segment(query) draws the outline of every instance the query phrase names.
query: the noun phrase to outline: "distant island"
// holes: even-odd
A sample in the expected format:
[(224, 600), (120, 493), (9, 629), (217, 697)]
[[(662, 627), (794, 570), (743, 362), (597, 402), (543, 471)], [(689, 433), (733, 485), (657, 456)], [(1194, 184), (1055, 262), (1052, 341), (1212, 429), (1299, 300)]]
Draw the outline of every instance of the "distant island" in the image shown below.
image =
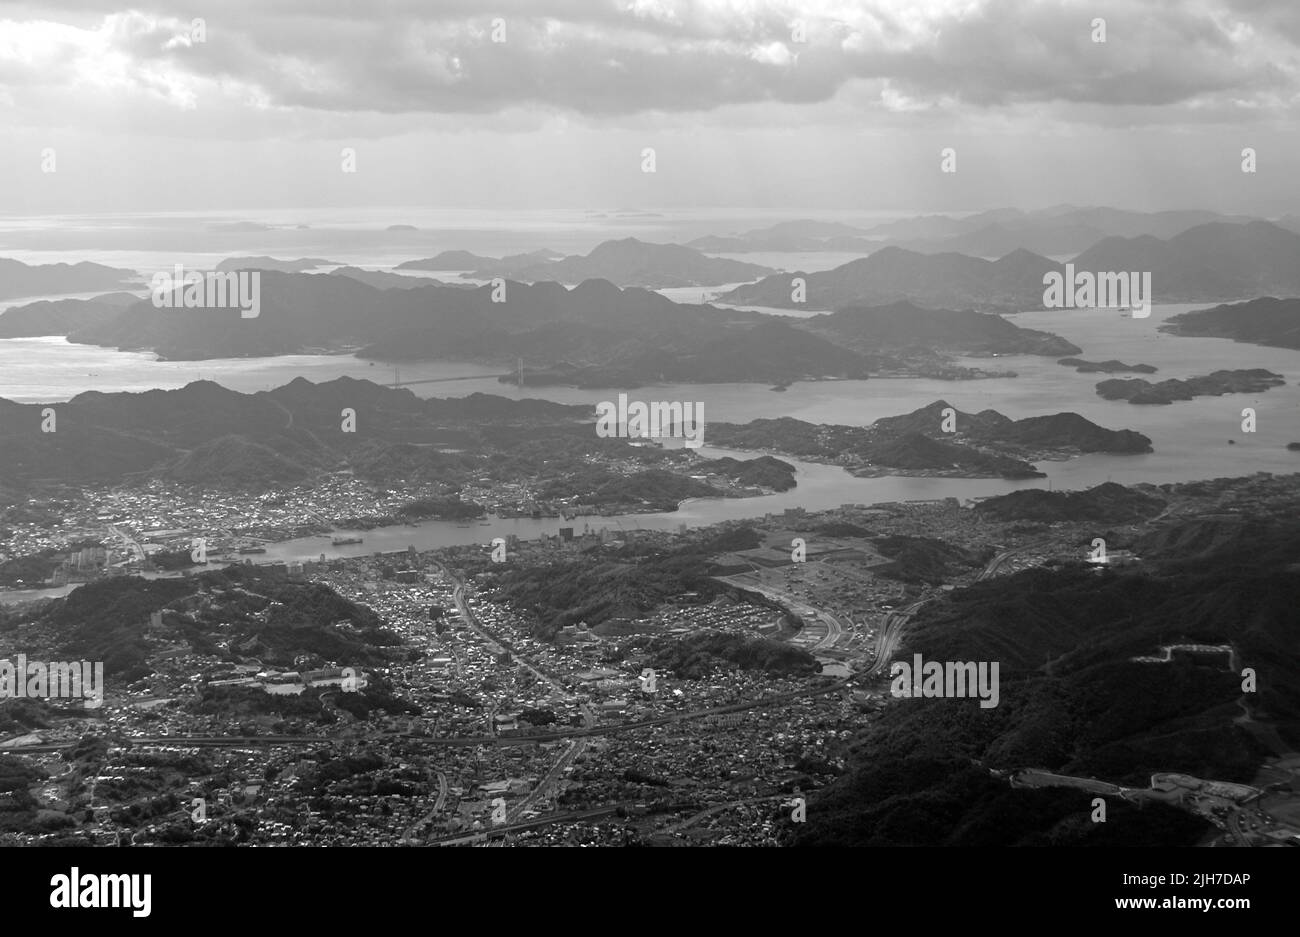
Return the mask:
[(1293, 349), (1300, 349), (1300, 298), (1283, 299), (1265, 297), (1242, 303), (1220, 305), (1210, 309), (1185, 312), (1171, 317), (1159, 326), (1161, 331), (1183, 336), (1228, 338), (1238, 342)]
[(441, 282), (431, 278), (416, 276), (406, 276), (384, 271), (371, 271), (351, 266), (344, 266), (331, 271), (327, 276), (348, 277), (379, 289), (414, 289)]
[(1194, 399), (1199, 396), (1219, 396), (1232, 393), (1258, 393), (1286, 383), (1281, 375), (1262, 369), (1219, 370), (1208, 375), (1181, 380), (1172, 379), (1154, 383), (1141, 379), (1111, 379), (1096, 384), (1096, 393), (1107, 399), (1123, 399), (1134, 404), (1163, 404)]
[(814, 424), (788, 417), (756, 420), (746, 424), (714, 423), (709, 425), (710, 443), (734, 448), (778, 451), (809, 460), (840, 464), (854, 476), (919, 475), (943, 477), (1008, 478), (1045, 477), (1030, 460), (1063, 459), (1084, 452), (1135, 454), (1152, 451), (1150, 438), (1130, 430), (1107, 430), (1072, 412), (1013, 420), (991, 409), (973, 414), (952, 410), (955, 432), (944, 432), (946, 401), (940, 400), (909, 414), (881, 419), (867, 427)]
[(520, 265), (506, 261), (484, 264), (467, 275), (479, 280), (505, 275), (525, 282), (554, 281), (569, 284), (591, 279), (605, 279), (617, 285), (656, 288), (701, 286), (706, 287), (753, 280), (772, 272), (771, 268), (728, 259), (711, 257), (683, 245), (649, 243), (633, 238), (603, 242), (585, 256), (572, 256)]
[[(848, 379), (865, 380), (878, 362), (775, 318), (763, 316), (755, 324), (729, 326), (707, 321), (692, 329), (661, 329), (655, 337), (641, 330), (603, 335), (595, 331), (569, 343), (569, 348), (584, 347), (589, 364), (575, 365), (562, 360), (545, 367), (525, 367), (523, 374), (525, 386), (563, 385), (581, 387), (629, 387), (654, 382), (713, 383), (791, 383), (798, 380)], [(517, 342), (520, 353), (535, 357), (546, 348), (557, 358), (564, 354), (563, 342), (572, 330), (555, 327), (535, 330)], [(506, 373), (498, 379), (503, 383), (514, 383), (517, 373)]]
[(69, 299), (37, 302), (11, 308), (0, 313), (0, 338), (13, 338), (56, 335), (64, 335), (82, 328), (103, 324), (115, 318), (125, 306), (139, 301), (139, 297), (130, 293), (111, 293), (89, 299)]
[(1216, 222), (1194, 227), (1166, 240), (1153, 237), (1111, 237), (1098, 242), (1073, 260), (1076, 270), (1107, 271), (1135, 270), (1151, 272), (1155, 303), (1251, 300), (1261, 296), (1300, 295), (1300, 234), (1261, 220), (1243, 224)]
[(439, 272), (470, 271), (482, 268), (492, 267), (500, 271), (500, 275), (509, 276), (517, 269), (522, 269), (535, 264), (561, 258), (563, 254), (547, 249), (541, 249), (533, 252), (507, 256), (500, 259), (478, 255), (462, 250), (453, 250), (443, 251), (431, 258), (406, 261), (397, 265), (395, 269), (421, 270)]
[(593, 279), (603, 279), (622, 287), (662, 288), (695, 286), (706, 287), (750, 281), (773, 272), (771, 268), (728, 259), (711, 257), (690, 247), (671, 244), (656, 244), (632, 238), (602, 242), (587, 255), (564, 256), (547, 249), (495, 259), (460, 250), (443, 252), (431, 258), (403, 262), (396, 268), (435, 271), (462, 271), (465, 277), (477, 280), (506, 278), (528, 283), (547, 281), (574, 284)]
[(125, 288), (136, 284), (140, 278), (135, 271), (87, 262), (73, 264), (61, 263), (42, 265), (31, 265), (11, 259), (0, 258), (0, 300), (43, 295), (77, 293)]
[[(1043, 275), (1064, 270), (1064, 264), (1020, 247), (992, 260), (960, 253), (924, 253), (896, 246), (885, 246), (865, 257), (823, 272), (778, 274), (733, 289), (718, 300), (732, 305), (760, 305), (784, 308), (837, 309), (853, 305), (886, 303), (904, 299), (923, 305), (1004, 313), (1043, 308)], [(1076, 271), (1150, 271), (1156, 303), (1195, 302), (1253, 299), (1262, 294), (1300, 294), (1300, 234), (1261, 220), (1240, 224), (1216, 221), (1194, 226), (1165, 240), (1149, 235), (1104, 237), (1070, 260)], [(807, 285), (803, 295), (795, 291), (796, 276)]]
[[(1140, 237), (1171, 238), (1193, 227), (1214, 222), (1244, 223), (1255, 219), (1245, 216), (1230, 216), (1202, 210), (1163, 211), (1150, 213), (1099, 207), (1060, 206), (1027, 212), (1016, 209), (995, 209), (966, 216), (930, 215), (906, 218), (865, 228), (834, 222), (791, 221), (727, 236), (706, 236), (687, 242), (688, 246), (710, 253), (842, 251), (868, 253), (888, 246), (926, 254), (957, 253), (983, 258), (1001, 257), (1020, 249), (1044, 255), (1075, 255), (1107, 237)], [(1284, 218), (1281, 226), (1296, 228)]]
[(1058, 364), (1074, 367), (1078, 372), (1089, 373), (1099, 372), (1106, 373), (1133, 372), (1138, 373), (1156, 373), (1158, 368), (1147, 364), (1126, 364), (1115, 359), (1111, 359), (1101, 362), (1092, 362), (1077, 358), (1071, 357), (1058, 359)]
[(751, 305), (819, 310), (835, 310), (853, 306), (874, 306), (906, 301), (930, 308), (974, 309), (985, 312), (1006, 312), (1042, 306), (1042, 275), (1059, 267), (1053, 260), (1025, 251), (1017, 251), (995, 261), (951, 253), (929, 255), (894, 247), (883, 247), (866, 256), (830, 270), (813, 273), (799, 271), (770, 275), (755, 283), (739, 286), (719, 297), (719, 302), (738, 306)]
[(1020, 327), (1001, 316), (976, 312), (923, 308), (907, 300), (881, 306), (850, 306), (833, 313), (814, 316), (800, 321), (800, 326), (833, 342), (864, 354), (899, 356), (912, 361), (927, 354), (937, 357), (944, 354), (980, 357), (1015, 354), (1054, 356), (1079, 354), (1080, 348), (1052, 333)]
[(842, 223), (807, 220), (796, 220), (777, 223), (765, 228), (753, 230), (734, 235), (721, 236), (709, 235), (689, 241), (686, 246), (708, 253), (782, 252), (831, 251), (858, 251), (866, 253), (877, 248), (880, 244), (860, 236), (866, 233), (864, 229)]
[(273, 230), (273, 226), (260, 222), (239, 221), (235, 222), (213, 222), (206, 225), (206, 230), (214, 232), (237, 233), (260, 233)]
[(1058, 336), (1020, 327), (1002, 317), (974, 312), (922, 309), (908, 303), (851, 309), (803, 320), (695, 303), (676, 303), (653, 291), (590, 279), (569, 290), (558, 283), (446, 284), (430, 278), (344, 267), (329, 273), (260, 272), (261, 315), (243, 319), (236, 308), (156, 308), (149, 299), (134, 298), (111, 314), (98, 306), (13, 310), (21, 334), (66, 335), (70, 342), (154, 353), (167, 361), (348, 351), (373, 362), (472, 361), (497, 370), (503, 383), (516, 382), (522, 357), (526, 384), (629, 388), (655, 382), (789, 384), (795, 381), (910, 376), (957, 380), (1015, 376), (1013, 372), (978, 368), (952, 361), (952, 356), (991, 357), (1002, 354), (1070, 355), (1081, 350)]
[(337, 262), (318, 258), (302, 258), (294, 260), (281, 260), (267, 256), (249, 256), (245, 257), (232, 257), (222, 260), (216, 265), (215, 270), (219, 272), (247, 270), (270, 270), (288, 273), (302, 272), (325, 266), (333, 266)]

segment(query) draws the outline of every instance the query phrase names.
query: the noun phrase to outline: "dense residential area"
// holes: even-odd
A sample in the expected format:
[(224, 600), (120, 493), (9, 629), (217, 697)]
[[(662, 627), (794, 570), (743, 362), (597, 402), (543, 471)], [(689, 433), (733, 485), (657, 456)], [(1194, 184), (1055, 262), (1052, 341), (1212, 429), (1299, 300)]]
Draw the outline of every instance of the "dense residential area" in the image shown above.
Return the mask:
[[(1171, 486), (1104, 486), (1081, 494), (1018, 493), (960, 504), (956, 499), (790, 511), (704, 529), (669, 531), (607, 528), (430, 550), (409, 549), (287, 563), (237, 555), (142, 578), (137, 569), (86, 568), (85, 584), (67, 597), (19, 602), (0, 610), (0, 654), (106, 661), (102, 707), (66, 700), (9, 699), (0, 704), (0, 762), (6, 780), (0, 834), (9, 842), (330, 844), (601, 843), (776, 845), (879, 835), (895, 821), (878, 817), (856, 835), (836, 818), (849, 788), (875, 782), (862, 745), (895, 751), (894, 770), (924, 771), (940, 754), (923, 746), (958, 726), (994, 748), (950, 769), (946, 784), (969, 784), (972, 809), (1050, 787), (1045, 811), (1071, 810), (1070, 775), (1103, 777), (1101, 764), (1032, 750), (1017, 723), (1029, 706), (1049, 720), (1061, 702), (1038, 697), (1044, 664), (1067, 683), (1073, 668), (1145, 667), (1152, 676), (1183, 675), (1169, 689), (1207, 708), (1203, 731), (1237, 733), (1212, 716), (1214, 699), (1232, 700), (1231, 671), (1249, 661), (1276, 677), (1268, 646), (1192, 617), (1153, 626), (1145, 643), (1131, 628), (1095, 660), (1071, 665), (1069, 651), (1085, 634), (1045, 633), (1013, 650), (997, 635), (1024, 594), (1047, 576), (1062, 589), (1130, 589), (1158, 568), (1163, 579), (1187, 574), (1163, 561), (1169, 545), (1197, 535), (1211, 555), (1252, 542), (1266, 564), (1279, 531), (1258, 525), (1300, 503), (1296, 478), (1263, 476)], [(1130, 835), (1287, 841), (1296, 836), (1286, 690), (1272, 685), (1256, 704), (1236, 690), (1252, 720), (1209, 768), (1234, 796), (1209, 802), (1187, 784), (1157, 798)], [(889, 665), (918, 653), (966, 660), (995, 647), (1014, 722), (965, 700), (915, 700), (898, 691)], [(176, 502), (168, 515), (102, 517), (100, 532), (128, 542), (220, 543), (222, 516)], [(1121, 811), (1149, 786), (1141, 765), (1115, 762), (1108, 778)], [(1270, 754), (1266, 777), (1256, 777), (1244, 745)], [(919, 819), (925, 835), (941, 842), (952, 832)], [(159, 535), (154, 527), (183, 517), (200, 521)], [(955, 614), (967, 623), (961, 632), (942, 624)], [(1115, 730), (1135, 738), (1149, 730), (1129, 725)]]

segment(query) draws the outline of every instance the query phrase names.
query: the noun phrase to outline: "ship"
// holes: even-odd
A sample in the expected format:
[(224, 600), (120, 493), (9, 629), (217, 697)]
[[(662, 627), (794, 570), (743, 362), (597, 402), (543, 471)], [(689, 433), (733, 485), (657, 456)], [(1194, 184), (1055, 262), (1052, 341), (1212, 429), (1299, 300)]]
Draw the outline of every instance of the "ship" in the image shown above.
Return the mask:
[(363, 543), (363, 538), (358, 536), (347, 536), (337, 535), (332, 537), (331, 542), (333, 546), (342, 546)]
[(267, 552), (265, 548), (253, 546), (240, 548), (238, 551), (239, 554), (263, 554)]

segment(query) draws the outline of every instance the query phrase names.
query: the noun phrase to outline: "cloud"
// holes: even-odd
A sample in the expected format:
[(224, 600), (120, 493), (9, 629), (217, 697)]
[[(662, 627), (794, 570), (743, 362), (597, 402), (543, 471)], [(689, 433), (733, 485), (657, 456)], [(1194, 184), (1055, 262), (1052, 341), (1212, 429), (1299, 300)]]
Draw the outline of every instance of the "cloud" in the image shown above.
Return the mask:
[[(213, 127), (270, 114), (334, 118), (356, 115), (488, 117), (535, 111), (603, 120), (745, 110), (756, 104), (825, 105), (873, 89), (866, 104), (880, 114), (991, 111), (1041, 104), (1100, 114), (1107, 108), (1168, 108), (1190, 123), (1220, 119), (1235, 107), (1256, 117), (1289, 115), (1300, 98), (1300, 14), (1289, 0), (1046, 2), (1034, 0), (831, 0), (810, 4), (770, 0), (497, 0), (491, 13), (472, 0), (380, 0), (360, 6), (348, 0), (231, 0), (211, 9), (204, 42), (192, 41), (190, 21), (149, 0), (126, 11), (106, 0), (19, 5), (0, 26), (0, 104), (15, 120), (63, 113), (93, 120), (98, 98), (112, 94), (114, 116), (135, 111), (156, 120), (161, 107), (212, 114)], [(1095, 17), (1106, 19), (1106, 43), (1091, 41)]]

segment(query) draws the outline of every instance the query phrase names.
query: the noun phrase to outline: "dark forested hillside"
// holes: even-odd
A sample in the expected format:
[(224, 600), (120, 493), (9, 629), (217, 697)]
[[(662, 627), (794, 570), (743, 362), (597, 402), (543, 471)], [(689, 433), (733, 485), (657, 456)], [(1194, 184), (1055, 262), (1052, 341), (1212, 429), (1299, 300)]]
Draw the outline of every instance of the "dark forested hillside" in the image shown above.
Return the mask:
[[(1000, 705), (982, 710), (974, 700), (904, 699), (891, 703), (856, 740), (850, 771), (809, 804), (807, 827), (794, 834), (800, 844), (1124, 844), (1197, 842), (1206, 824), (1166, 809), (1119, 807), (1124, 822), (1087, 823), (1088, 795), (1071, 790), (1014, 790), (988, 771), (1032, 767), (1145, 788), (1153, 772), (1172, 771), (1227, 781), (1249, 781), (1267, 749), (1236, 720), (1246, 707), (1258, 719), (1269, 719), (1292, 748), (1300, 742), (1300, 626), (1293, 611), (1300, 602), (1300, 572), (1293, 560), (1300, 548), (1300, 524), (1258, 522), (1250, 539), (1189, 559), (1152, 557), (1140, 572), (1093, 569), (1081, 564), (1055, 570), (1037, 569), (976, 584), (929, 603), (911, 623), (899, 660), (919, 652), (927, 660), (1000, 661)], [(1241, 666), (1255, 669), (1259, 691), (1243, 695), (1241, 673), (1227, 668), (1227, 659), (1138, 663), (1133, 657), (1155, 655), (1160, 645), (1179, 642), (1234, 646)]]

